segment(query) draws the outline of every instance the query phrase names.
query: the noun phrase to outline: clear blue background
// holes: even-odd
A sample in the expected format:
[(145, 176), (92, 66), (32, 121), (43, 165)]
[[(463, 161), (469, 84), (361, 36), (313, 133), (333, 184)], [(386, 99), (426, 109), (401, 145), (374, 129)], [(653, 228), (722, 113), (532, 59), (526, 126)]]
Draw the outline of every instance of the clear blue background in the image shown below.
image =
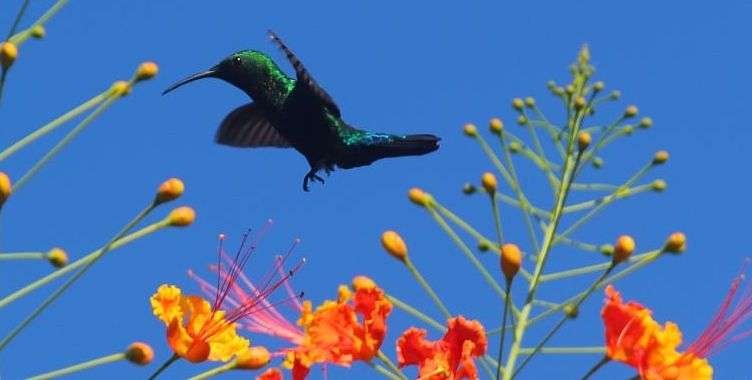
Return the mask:
[[(656, 319), (678, 321), (689, 342), (700, 333), (720, 302), (749, 251), (750, 135), (748, 108), (752, 104), (749, 45), (751, 5), (743, 1), (703, 2), (493, 2), (447, 6), (395, 2), (359, 6), (346, 1), (301, 4), (294, 2), (193, 2), (189, 1), (70, 2), (48, 25), (48, 38), (25, 43), (8, 81), (0, 113), (0, 138), (5, 146), (130, 74), (142, 60), (159, 62), (160, 75), (118, 102), (14, 196), (2, 211), (2, 251), (43, 250), (60, 245), (75, 259), (102, 245), (153, 196), (154, 187), (171, 175), (184, 179), (188, 189), (178, 203), (194, 206), (199, 216), (191, 228), (165, 230), (116, 251), (101, 261), (0, 354), (0, 375), (13, 380), (118, 351), (136, 339), (151, 343), (158, 353), (154, 364), (145, 369), (121, 362), (79, 374), (73, 378), (144, 378), (169, 356), (162, 324), (151, 315), (147, 299), (161, 283), (176, 283), (189, 293), (198, 290), (185, 274), (189, 267), (206, 274), (205, 266), (214, 260), (217, 233), (226, 232), (232, 245), (246, 227), (260, 227), (268, 217), (277, 221), (247, 270), (256, 277), (271, 265), (272, 255), (285, 250), (295, 237), (303, 238), (297, 255), (309, 261), (293, 284), (316, 303), (335, 296), (337, 285), (359, 274), (371, 275), (387, 290), (440, 320), (440, 314), (403, 268), (381, 251), (379, 235), (385, 229), (398, 229), (410, 245), (410, 255), (452, 310), (483, 321), (489, 329), (499, 324), (500, 303), (458, 250), (425, 212), (406, 201), (406, 190), (420, 185), (491, 237), (494, 231), (486, 198), (462, 196), (460, 186), (493, 167), (473, 141), (461, 135), (461, 126), (470, 120), (483, 127), (491, 117), (500, 116), (518, 135), (509, 101), (516, 96), (534, 95), (551, 117), (561, 121), (560, 106), (545, 89), (546, 80), (568, 81), (568, 69), (582, 43), (589, 43), (600, 80), (623, 93), (623, 101), (599, 111), (597, 121), (608, 122), (632, 102), (655, 121), (654, 128), (620, 141), (604, 153), (605, 168), (586, 177), (612, 183), (624, 181), (659, 149), (669, 149), (672, 159), (647, 179), (664, 178), (670, 186), (664, 194), (649, 193), (621, 201), (576, 234), (576, 238), (602, 244), (625, 232), (635, 236), (640, 251), (659, 247), (671, 231), (685, 231), (690, 249), (680, 258), (668, 257), (616, 285), (628, 297), (654, 308)], [(291, 74), (291, 69), (265, 36), (268, 28), (274, 28), (338, 102), (348, 123), (366, 129), (411, 133), (434, 133), (443, 137), (441, 150), (429, 156), (379, 161), (371, 167), (334, 173), (322, 188), (317, 183), (309, 194), (301, 191), (301, 181), (308, 168), (302, 156), (291, 150), (239, 150), (213, 144), (214, 128), (229, 111), (248, 100), (243, 93), (220, 81), (201, 80), (163, 98), (161, 91), (177, 79), (212, 66), (229, 53), (246, 48), (265, 50)], [(589, 346), (603, 344), (599, 293), (586, 302), (579, 319), (567, 325), (551, 346)], [(599, 356), (546, 356), (540, 356), (521, 378), (580, 378)], [(719, 379), (749, 377), (748, 357), (752, 344), (748, 339), (711, 358)], [(3, 262), (0, 268), (3, 295), (52, 271), (45, 262)], [(17, 179), (66, 132), (66, 127), (2, 163), (1, 169)], [(15, 325), (55, 287), (50, 285), (0, 311), (3, 335)], [(601, 258), (564, 247), (555, 251), (549, 269), (565, 269)], [(394, 358), (394, 338), (417, 321), (396, 309), (390, 319), (385, 351)], [(550, 203), (548, 185), (529, 171), (522, 166), (531, 198)], [(170, 368), (163, 378), (183, 378), (213, 367), (180, 362)], [(586, 286), (592, 280), (583, 278), (541, 293), (559, 300)], [(332, 369), (330, 379), (380, 377), (360, 362), (351, 371)], [(627, 379), (634, 373), (622, 364), (610, 364), (596, 379)], [(509, 217), (505, 234), (523, 244), (528, 240), (518, 217)], [(22, 1), (3, 3), (0, 22), (5, 31)], [(27, 25), (54, 2), (34, 1), (22, 25)], [(538, 341), (542, 327), (530, 331), (525, 347)], [(492, 255), (480, 257), (492, 270), (497, 265)], [(231, 373), (223, 378), (249, 378), (251, 373)], [(170, 207), (163, 207), (150, 220), (161, 218)]]

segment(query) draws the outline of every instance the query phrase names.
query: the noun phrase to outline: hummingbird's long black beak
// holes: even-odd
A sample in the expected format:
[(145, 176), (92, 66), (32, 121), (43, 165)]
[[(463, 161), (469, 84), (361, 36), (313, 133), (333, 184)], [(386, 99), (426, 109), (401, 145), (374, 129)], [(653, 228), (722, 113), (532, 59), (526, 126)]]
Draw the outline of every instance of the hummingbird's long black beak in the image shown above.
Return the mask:
[(217, 77), (218, 72), (219, 70), (218, 66), (215, 66), (206, 71), (195, 74), (181, 80), (167, 88), (162, 94), (166, 94), (179, 87), (190, 82), (201, 79), (206, 78)]

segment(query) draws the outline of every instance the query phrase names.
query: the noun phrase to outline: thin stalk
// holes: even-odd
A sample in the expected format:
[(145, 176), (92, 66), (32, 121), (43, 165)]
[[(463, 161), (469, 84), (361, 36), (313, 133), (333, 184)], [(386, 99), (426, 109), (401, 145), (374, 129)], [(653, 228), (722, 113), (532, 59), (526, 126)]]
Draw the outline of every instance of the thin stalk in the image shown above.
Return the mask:
[(6, 38), (6, 40), (10, 39), (13, 36), (17, 29), (26, 11), (29, 4), (30, 0), (24, 0), (24, 1), (15, 18), (11, 28)]
[(582, 380), (587, 380), (602, 367), (606, 364), (610, 362), (612, 360), (606, 355), (605, 355), (585, 374), (582, 378)]
[(398, 308), (413, 316), (437, 330), (441, 332), (446, 332), (447, 328), (445, 326), (409, 305), (395, 297), (386, 293), (386, 297), (388, 301)]
[(111, 88), (92, 98), (66, 113), (62, 115), (36, 130), (15, 143), (1, 152), (0, 153), (0, 161), (2, 161), (19, 150), (50, 132), (69, 120), (90, 109), (100, 103), (111, 94)]
[(611, 203), (615, 200), (628, 197), (645, 191), (652, 190), (652, 184), (645, 184), (630, 188), (619, 190), (606, 196), (596, 199), (575, 204), (565, 207), (564, 213), (571, 213), (580, 211), (597, 206), (605, 202)]
[(403, 380), (403, 379), (393, 373), (386, 368), (378, 364), (366, 361), (365, 363), (370, 367), (386, 377), (392, 380)]
[(37, 26), (37, 25), (42, 26), (62, 8), (69, 0), (58, 0), (55, 4), (36, 21), (28, 28), (21, 32), (10, 37), (9, 40), (17, 45), (21, 45), (30, 35), (33, 28)]
[(562, 180), (556, 198), (556, 203), (553, 209), (551, 222), (546, 230), (540, 252), (533, 275), (533, 279), (530, 283), (526, 301), (521, 311), (518, 316), (518, 320), (514, 333), (514, 338), (504, 371), (504, 380), (510, 380), (514, 371), (516, 361), (532, 307), (532, 303), (546, 262), (555, 237), (557, 228), (561, 218), (563, 208), (565, 204), (570, 185), (574, 179), (574, 172), (581, 157), (581, 154), (577, 154), (577, 160), (573, 159), (575, 138), (579, 126), (579, 122), (575, 121), (572, 126), (567, 150), (567, 154), (562, 171)]
[(498, 363), (494, 365), (493, 361), (488, 358), (487, 356), (483, 356), (478, 358), (478, 362), (483, 370), (485, 372), (489, 379), (493, 379), (494, 373), (492, 367), (498, 367)]
[(28, 378), (27, 380), (43, 380), (50, 379), (66, 375), (97, 366), (114, 362), (125, 359), (126, 357), (125, 353), (118, 353), (110, 355), (104, 357), (88, 361), (78, 364)]
[[(544, 347), (538, 350), (538, 354), (574, 354), (578, 355), (583, 354), (601, 354), (605, 352), (605, 347), (601, 346), (594, 346), (592, 347)], [(524, 355), (528, 355), (532, 354), (536, 350), (533, 348), (521, 348), (520, 353)]]
[(72, 140), (87, 126), (98, 116), (112, 104), (119, 96), (113, 95), (108, 98), (103, 102), (90, 114), (84, 119), (43, 157), (22, 177), (12, 186), (11, 193), (16, 193), (21, 186), (22, 186), (49, 161)]
[[(597, 288), (602, 288), (605, 284), (614, 282), (643, 267), (655, 260), (663, 254), (663, 250), (651, 256), (647, 256), (623, 270), (605, 279)], [(577, 301), (581, 297), (586, 294), (586, 290), (569, 298), (561, 303), (559, 307), (553, 307), (537, 315), (529, 320), (528, 327), (562, 310), (567, 305)]]
[(16, 336), (31, 322), (40, 314), (55, 300), (94, 265), (104, 254), (110, 250), (113, 244), (127, 233), (156, 207), (155, 203), (151, 203), (143, 210), (114, 236), (104, 247), (104, 248), (78, 271), (65, 282), (54, 292), (36, 309), (3, 339), (0, 343), (0, 351), (2, 351), (7, 345)]
[(393, 363), (391, 359), (386, 356), (383, 352), (384, 351), (379, 350), (376, 355), (379, 360), (383, 363), (401, 379), (403, 380), (407, 380), (407, 378), (397, 366)]
[(494, 194), (490, 194), (490, 199), (492, 206), (493, 215), (498, 242), (498, 247), (502, 247), (504, 243), (502, 226), (500, 213), (499, 212), (499, 208), (497, 203), (494, 198)]
[(209, 370), (189, 378), (188, 380), (201, 380), (233, 370), (236, 366), (236, 361), (234, 360), (230, 362), (218, 367)]
[[(535, 148), (537, 154), (544, 162), (548, 162), (545, 152), (538, 136), (536, 128), (532, 125), (528, 125), (528, 129)], [(557, 181), (551, 178), (556, 176), (552, 172), (550, 167), (544, 164), (543, 171), (549, 181), (552, 193), (555, 196), (557, 192)], [(523, 114), (527, 120), (529, 119), (525, 112), (523, 110)]]
[(157, 378), (163, 371), (180, 358), (177, 354), (173, 354), (170, 358), (161, 365), (148, 379), (149, 380), (153, 380)]
[[(445, 231), (481, 274), (482, 276), (496, 292), (502, 300), (506, 300), (506, 294), (500, 286), (494, 279), (482, 264), (475, 256), (472, 252), (457, 235), (456, 233), (436, 211), (430, 209), (431, 214), (437, 222)], [(517, 313), (518, 312), (514, 306), (512, 307), (513, 313)]]
[(14, 253), (6, 253), (0, 254), (0, 260), (6, 260), (27, 259), (46, 259), (47, 257), (46, 253), (38, 252), (18, 252)]
[[(0, 300), (0, 308), (6, 306), (12, 302), (38, 288), (86, 264), (99, 255), (104, 248), (96, 250), (84, 257), (50, 274), (35, 281)], [(110, 249), (115, 249), (124, 246), (131, 242), (156, 231), (169, 225), (166, 219), (159, 222), (152, 224), (122, 238), (113, 243)]]
[(503, 356), (504, 344), (506, 333), (504, 329), (506, 325), (509, 305), (510, 301), (510, 293), (512, 281), (507, 280), (506, 287), (506, 295), (503, 310), (503, 314), (501, 326), (501, 334), (497, 361), (496, 372), (496, 380), (499, 380), (501, 375), (502, 369), (501, 370)]
[[(525, 359), (515, 371), (514, 376), (516, 376), (532, 359), (540, 350), (559, 330), (567, 321), (571, 319), (568, 315), (564, 315), (535, 348), (533, 352), (525, 358)], [(578, 309), (587, 297), (593, 293), (604, 279), (611, 273), (617, 264), (614, 261), (597, 279), (586, 292), (583, 296), (579, 298), (573, 306), (574, 311)]]
[[(546, 274), (541, 276), (541, 282), (563, 279), (600, 271), (607, 269), (611, 264), (610, 262), (606, 263), (596, 264), (579, 268)], [(646, 252), (638, 255), (634, 255), (626, 260), (629, 262), (637, 262), (647, 257), (660, 253), (661, 249)]]
[(434, 302), (444, 315), (446, 318), (450, 318), (451, 314), (441, 300), (418, 270), (412, 263), (410, 259), (407, 256), (405, 259), (405, 264), (408, 269), (418, 282), (420, 285)]
[(503, 132), (506, 137), (520, 145), (521, 150), (519, 152), (524, 156), (531, 160), (539, 169), (543, 170), (547, 166), (556, 171), (560, 170), (560, 166), (554, 162), (548, 161), (544, 161), (529, 147), (522, 140), (511, 133), (504, 130)]

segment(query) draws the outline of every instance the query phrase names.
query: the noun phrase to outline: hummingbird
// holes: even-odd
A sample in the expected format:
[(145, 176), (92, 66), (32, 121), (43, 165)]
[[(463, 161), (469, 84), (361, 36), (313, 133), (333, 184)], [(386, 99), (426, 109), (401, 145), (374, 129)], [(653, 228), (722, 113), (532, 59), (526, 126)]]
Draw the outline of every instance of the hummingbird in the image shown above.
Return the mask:
[(314, 79), (300, 61), (280, 38), (270, 29), (268, 36), (287, 58), (295, 72), (295, 79), (287, 76), (269, 56), (257, 50), (244, 50), (234, 53), (206, 71), (195, 74), (181, 80), (166, 89), (163, 95), (185, 84), (204, 78), (217, 78), (229, 83), (245, 92), (252, 100), (229, 113), (220, 124), (215, 136), (215, 142), (228, 146), (253, 148), (262, 147), (294, 148), (304, 156), (310, 165), (310, 169), (303, 179), (303, 190), (307, 192), (311, 181), (325, 182), (318, 174), (322, 169), (328, 176), (335, 168), (348, 169), (369, 165), (380, 158), (428, 154), (438, 149), (439, 137), (429, 134), (418, 134), (404, 135), (366, 131), (355, 128), (345, 122), (339, 108), (333, 99)]

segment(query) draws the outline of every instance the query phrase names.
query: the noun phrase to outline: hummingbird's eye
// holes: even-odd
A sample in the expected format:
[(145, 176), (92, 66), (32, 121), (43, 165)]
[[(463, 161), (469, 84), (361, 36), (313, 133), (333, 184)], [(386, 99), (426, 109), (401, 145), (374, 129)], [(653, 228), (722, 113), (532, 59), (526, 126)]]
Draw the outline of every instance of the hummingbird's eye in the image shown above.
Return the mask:
[(242, 61), (240, 57), (234, 57), (232, 61), (234, 65), (239, 66), (241, 65)]

